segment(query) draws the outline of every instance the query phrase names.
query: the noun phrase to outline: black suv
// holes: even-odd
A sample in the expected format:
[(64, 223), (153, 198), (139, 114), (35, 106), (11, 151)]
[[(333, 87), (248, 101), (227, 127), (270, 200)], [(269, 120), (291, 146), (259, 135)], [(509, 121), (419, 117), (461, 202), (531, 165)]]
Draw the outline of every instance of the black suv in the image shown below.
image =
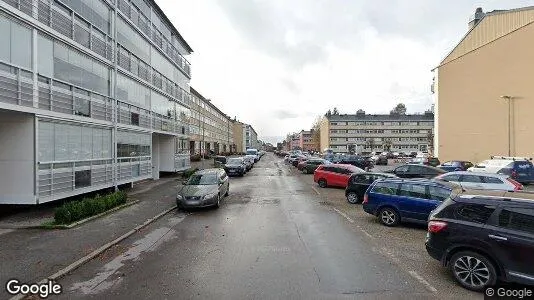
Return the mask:
[(357, 167), (364, 170), (368, 170), (374, 168), (373, 163), (371, 159), (363, 156), (355, 155), (344, 155), (346, 156), (341, 156), (336, 159), (333, 160), (334, 163), (343, 164), (349, 164)]
[(444, 266), (449, 268), (455, 280), (469, 290), (482, 291), (487, 287), (495, 284), (498, 280), (507, 282), (534, 285), (534, 194), (526, 192), (482, 191), (465, 191), (452, 195), (431, 213), (429, 217), (426, 245), (427, 252), (434, 258), (440, 261)]

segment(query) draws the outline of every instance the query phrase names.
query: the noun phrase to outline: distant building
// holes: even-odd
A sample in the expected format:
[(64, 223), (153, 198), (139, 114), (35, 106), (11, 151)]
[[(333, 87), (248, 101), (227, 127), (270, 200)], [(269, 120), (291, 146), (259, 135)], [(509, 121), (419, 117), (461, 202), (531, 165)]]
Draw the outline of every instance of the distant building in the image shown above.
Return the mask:
[(319, 145), (313, 139), (314, 130), (313, 129), (309, 131), (306, 131), (302, 130), (299, 134), (299, 146), (301, 150), (306, 151), (319, 151)]
[(246, 149), (253, 148), (257, 149), (261, 149), (261, 145), (258, 141), (256, 132), (252, 126), (248, 124), (235, 120), (233, 120), (233, 135), (235, 147), (235, 152), (242, 153), (246, 152)]
[(484, 13), (480, 8), (470, 20), (468, 32), (434, 70), (433, 90), (435, 98), (436, 121), (435, 126), (435, 153), (442, 161), (456, 159), (478, 162), (487, 159), (492, 155), (534, 157), (534, 123), (532, 117), (534, 110), (534, 91), (532, 79), (534, 75), (533, 61), (534, 45), (534, 7), (492, 11)]
[(407, 153), (421, 151), (427, 151), (432, 142), (428, 140), (432, 133), (434, 124), (434, 116), (430, 111), (423, 114), (414, 114), (410, 115), (394, 114), (388, 114), (376, 115), (362, 113), (350, 115), (336, 115), (326, 116), (322, 119), (320, 127), (320, 151), (329, 148), (338, 153), (347, 153), (351, 152), (364, 153), (369, 153), (373, 151), (385, 151), (387, 150)]
[(190, 89), (192, 98), (190, 124), (190, 150), (191, 154), (199, 154), (212, 153), (217, 154), (221, 153), (231, 152), (231, 145), (234, 143), (233, 138), (233, 125), (230, 118), (197, 91), (191, 87)]

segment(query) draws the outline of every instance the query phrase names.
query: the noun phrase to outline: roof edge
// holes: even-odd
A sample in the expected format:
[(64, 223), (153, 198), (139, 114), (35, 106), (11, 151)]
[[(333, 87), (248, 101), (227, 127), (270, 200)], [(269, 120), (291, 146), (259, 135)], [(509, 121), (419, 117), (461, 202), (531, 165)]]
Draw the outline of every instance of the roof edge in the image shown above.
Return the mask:
[(178, 30), (174, 25), (168, 18), (156, 2), (156, 0), (152, 0), (149, 2), (152, 2), (153, 6), (161, 17), (170, 25), (177, 35), (179, 39), (183, 44), (185, 46), (186, 50), (192, 53), (194, 52), (190, 45), (187, 42), (183, 37)]

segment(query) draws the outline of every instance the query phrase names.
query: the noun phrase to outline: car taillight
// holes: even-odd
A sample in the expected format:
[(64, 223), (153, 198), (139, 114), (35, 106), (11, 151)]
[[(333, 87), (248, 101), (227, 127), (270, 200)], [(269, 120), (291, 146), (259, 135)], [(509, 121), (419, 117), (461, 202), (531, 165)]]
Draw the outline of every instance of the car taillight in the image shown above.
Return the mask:
[(514, 185), (514, 190), (517, 191), (521, 190), (523, 189), (523, 185), (522, 184), (518, 182), (513, 179), (509, 178), (507, 178), (507, 182), (508, 181)]
[(428, 232), (434, 233), (438, 233), (443, 230), (447, 227), (447, 223), (446, 222), (438, 221), (429, 221), (428, 224)]
[(364, 196), (362, 203), (363, 204), (367, 203), (368, 201), (368, 195), (367, 192)]

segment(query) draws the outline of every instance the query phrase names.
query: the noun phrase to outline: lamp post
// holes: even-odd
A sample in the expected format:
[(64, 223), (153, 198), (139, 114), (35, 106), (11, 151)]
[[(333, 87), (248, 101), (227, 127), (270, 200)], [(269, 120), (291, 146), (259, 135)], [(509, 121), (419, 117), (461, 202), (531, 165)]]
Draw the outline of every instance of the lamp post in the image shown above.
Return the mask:
[(500, 98), (508, 101), (508, 156), (512, 156), (511, 146), (512, 144), (512, 115), (511, 117), (512, 111), (512, 101), (514, 98), (513, 96), (505, 95), (504, 95)]

